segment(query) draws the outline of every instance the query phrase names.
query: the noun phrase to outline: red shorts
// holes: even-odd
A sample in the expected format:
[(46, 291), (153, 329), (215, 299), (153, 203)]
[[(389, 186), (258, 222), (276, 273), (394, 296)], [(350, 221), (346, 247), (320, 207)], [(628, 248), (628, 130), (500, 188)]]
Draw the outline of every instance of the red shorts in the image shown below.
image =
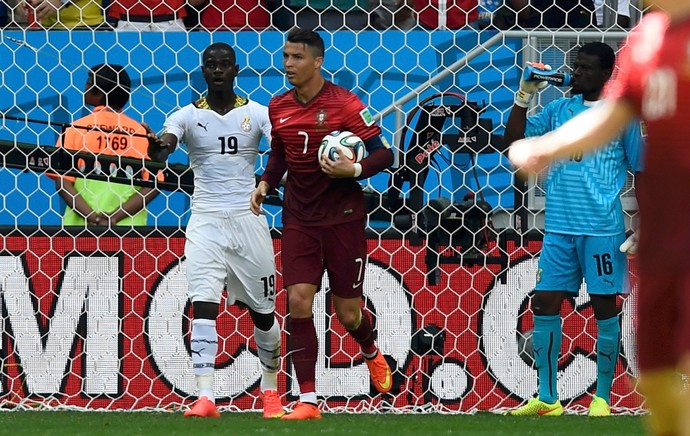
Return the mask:
[(367, 250), (364, 219), (335, 225), (315, 226), (305, 226), (290, 224), (284, 226), (281, 241), (283, 283), (285, 287), (296, 284), (305, 283), (320, 285), (324, 269), (328, 272), (330, 287), (334, 295), (343, 298), (353, 298), (362, 296), (362, 287), (367, 256)]
[(643, 371), (666, 369), (677, 366), (682, 355), (690, 352), (690, 271), (685, 262), (658, 255), (661, 259), (646, 263), (641, 258), (639, 263), (640, 269), (637, 316), (637, 341), (639, 368)]

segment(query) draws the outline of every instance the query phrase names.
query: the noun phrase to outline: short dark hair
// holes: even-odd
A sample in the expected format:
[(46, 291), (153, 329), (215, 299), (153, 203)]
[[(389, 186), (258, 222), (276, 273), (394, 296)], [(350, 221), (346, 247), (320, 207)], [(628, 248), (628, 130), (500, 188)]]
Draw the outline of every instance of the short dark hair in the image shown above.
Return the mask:
[(595, 56), (599, 58), (602, 69), (613, 69), (615, 62), (615, 53), (611, 46), (605, 43), (601, 42), (591, 42), (582, 46), (578, 51), (578, 53), (583, 53), (589, 55)]
[(105, 105), (117, 109), (122, 109), (126, 104), (130, 97), (131, 79), (123, 66), (114, 64), (99, 64), (91, 67), (91, 79), (95, 88), (105, 96)]
[(218, 50), (225, 51), (229, 52), (234, 62), (236, 61), (236, 56), (234, 48), (228, 44), (223, 42), (217, 42), (219, 43), (214, 43), (208, 46), (204, 51), (202, 55), (202, 60), (204, 63), (211, 51)]
[(324, 41), (318, 33), (312, 30), (293, 28), (288, 32), (287, 41), (293, 43), (300, 43), (305, 45), (311, 52), (314, 57), (324, 57), (325, 49)]

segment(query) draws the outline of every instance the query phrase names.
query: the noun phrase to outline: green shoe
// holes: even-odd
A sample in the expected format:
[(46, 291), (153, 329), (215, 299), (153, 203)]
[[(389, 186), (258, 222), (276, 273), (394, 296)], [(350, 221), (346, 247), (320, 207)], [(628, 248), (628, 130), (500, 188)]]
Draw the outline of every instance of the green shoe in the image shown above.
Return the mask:
[(549, 404), (539, 400), (538, 398), (532, 398), (523, 406), (506, 413), (506, 415), (515, 416), (537, 416), (541, 415), (546, 416), (563, 416), (564, 410), (559, 400), (552, 404)]
[(588, 416), (597, 417), (603, 417), (611, 415), (611, 410), (609, 404), (603, 398), (593, 395), (591, 403), (589, 409)]

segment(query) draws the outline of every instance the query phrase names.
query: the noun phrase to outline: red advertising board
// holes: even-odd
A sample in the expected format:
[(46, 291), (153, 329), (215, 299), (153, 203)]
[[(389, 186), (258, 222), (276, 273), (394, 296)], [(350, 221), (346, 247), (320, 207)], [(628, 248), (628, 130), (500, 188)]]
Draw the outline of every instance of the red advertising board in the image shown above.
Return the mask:
[[(190, 315), (185, 275), (184, 240), (183, 236), (89, 236), (49, 235), (23, 236), (15, 234), (0, 237), (0, 278), (2, 307), (0, 399), (6, 403), (66, 405), (94, 409), (175, 408), (194, 401), (195, 387), (189, 347)], [(540, 241), (520, 248), (508, 242), (507, 264), (461, 265), (457, 263), (442, 264), (439, 282), (431, 285), (427, 279), (426, 249), (397, 239), (372, 239), (364, 284), (367, 309), (374, 321), (379, 346), (397, 368), (393, 393), (385, 396), (375, 395), (369, 385), (368, 373), (357, 348), (333, 316), (328, 291), (317, 294), (314, 309), (320, 347), (317, 369), (317, 390), (326, 409), (345, 408), (356, 412), (391, 407), (410, 410), (430, 406), (447, 411), (492, 410), (514, 406), (537, 393), (536, 373), (528, 354), (531, 319), (528, 296), (534, 285)], [(218, 323), (220, 356), (216, 360), (215, 387), (219, 404), (234, 409), (254, 409), (261, 406), (257, 401), (261, 371), (252, 338), (253, 327), (247, 312), (236, 306), (225, 306)], [(585, 292), (564, 306), (562, 357), (559, 362), (559, 393), (571, 411), (585, 410), (596, 382), (596, 324)], [(634, 295), (621, 299), (623, 339), (612, 397), (614, 411), (640, 411), (641, 401), (630, 379), (636, 374), (631, 309), (634, 305)], [(278, 383), (288, 402), (297, 396), (289, 357), (283, 360)], [(285, 331), (286, 292), (277, 295), (277, 313)], [(280, 240), (273, 241), (280, 271)], [(287, 338), (284, 332), (282, 350), (286, 351)], [(322, 288), (329, 287), (325, 276)]]

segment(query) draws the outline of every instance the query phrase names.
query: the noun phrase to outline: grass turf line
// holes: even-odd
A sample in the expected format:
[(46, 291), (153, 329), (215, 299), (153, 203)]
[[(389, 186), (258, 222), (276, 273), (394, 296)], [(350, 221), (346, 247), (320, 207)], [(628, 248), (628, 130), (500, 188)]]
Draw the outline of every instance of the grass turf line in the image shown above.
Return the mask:
[(68, 435), (72, 436), (91, 435), (200, 435), (204, 436), (229, 434), (242, 435), (252, 434), (339, 435), (434, 435), (451, 434), (474, 435), (536, 435), (540, 434), (559, 435), (644, 435), (642, 417), (636, 416), (614, 416), (606, 418), (591, 418), (584, 416), (542, 417), (509, 417), (486, 413), (471, 415), (409, 414), (405, 415), (341, 414), (324, 414), (322, 421), (292, 422), (263, 419), (259, 413), (223, 413), (220, 419), (196, 419), (184, 418), (181, 413), (130, 412), (14, 411), (0, 413), (0, 434), (25, 435)]

